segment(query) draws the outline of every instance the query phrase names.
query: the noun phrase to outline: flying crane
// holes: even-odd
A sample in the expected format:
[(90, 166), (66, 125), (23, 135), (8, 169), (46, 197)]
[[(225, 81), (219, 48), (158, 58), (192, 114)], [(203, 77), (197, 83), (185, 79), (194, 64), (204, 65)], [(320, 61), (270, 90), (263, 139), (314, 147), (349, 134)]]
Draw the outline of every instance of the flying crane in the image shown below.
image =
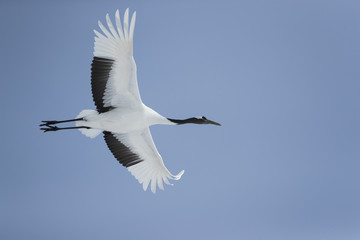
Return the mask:
[[(171, 174), (164, 164), (162, 158), (156, 148), (148, 126), (157, 124), (176, 125), (191, 123), (196, 124), (208, 124), (221, 125), (204, 117), (194, 117), (182, 120), (168, 118), (164, 117), (144, 104), (141, 99), (137, 81), (136, 66), (133, 56), (133, 41), (136, 15), (134, 11), (129, 26), (129, 9), (126, 9), (122, 26), (118, 9), (115, 15), (115, 27), (111, 21), (108, 13), (106, 17), (108, 30), (99, 20), (98, 24), (102, 32), (95, 31), (94, 56), (91, 67), (91, 83), (93, 99), (97, 110), (84, 110), (74, 119), (59, 121), (42, 121), (41, 128), (44, 132), (72, 129), (79, 129), (85, 136), (93, 138), (103, 133), (106, 144), (116, 159), (142, 184), (144, 191), (151, 185), (151, 191), (155, 193), (157, 187), (163, 189), (163, 182), (170, 184), (169, 180), (179, 180), (184, 172), (184, 169), (176, 175)], [(76, 127), (57, 127), (58, 123), (75, 122)]]

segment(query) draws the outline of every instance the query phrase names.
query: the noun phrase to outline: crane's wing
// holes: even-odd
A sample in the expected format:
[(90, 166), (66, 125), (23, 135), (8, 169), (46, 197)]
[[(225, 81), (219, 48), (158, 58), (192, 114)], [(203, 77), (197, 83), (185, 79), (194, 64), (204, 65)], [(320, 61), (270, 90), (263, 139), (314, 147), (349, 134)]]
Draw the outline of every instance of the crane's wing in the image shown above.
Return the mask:
[(136, 71), (136, 65), (133, 56), (133, 39), (136, 15), (136, 12), (134, 12), (131, 19), (130, 28), (129, 27), (129, 8), (124, 13), (124, 27), (122, 27), (119, 12), (117, 9), (115, 16), (116, 30), (107, 13), (106, 18), (108, 29), (99, 21), (98, 24), (103, 33), (94, 30), (96, 36), (94, 46), (94, 57), (91, 70), (91, 82), (93, 99), (97, 108), (98, 112), (105, 112), (115, 107), (127, 106), (131, 105), (140, 104), (141, 100), (138, 87)]
[(119, 134), (104, 131), (104, 138), (109, 148), (117, 160), (131, 172), (131, 173), (143, 186), (145, 192), (150, 182), (151, 182), (151, 190), (154, 194), (156, 191), (156, 186), (163, 190), (163, 182), (170, 185), (168, 179), (179, 180), (184, 172), (183, 170), (177, 175), (172, 175), (165, 166), (162, 159), (155, 146), (149, 128), (124, 134)]

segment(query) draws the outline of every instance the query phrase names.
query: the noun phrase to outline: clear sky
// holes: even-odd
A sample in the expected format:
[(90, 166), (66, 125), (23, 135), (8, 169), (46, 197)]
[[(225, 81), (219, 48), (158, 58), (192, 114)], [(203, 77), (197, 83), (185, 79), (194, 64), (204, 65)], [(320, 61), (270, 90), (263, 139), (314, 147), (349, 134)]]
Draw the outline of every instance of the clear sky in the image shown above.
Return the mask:
[[(0, 220), (0, 239), (70, 240), (75, 239), (175, 239), (316, 240), (360, 240), (360, 13), (360, 1), (337, 0), (265, 1), (120, 1), (8, 1), (0, 1), (1, 99)], [(42, 134), (38, 127), (41, 120), (57, 120), (73, 118), (83, 109), (93, 109), (90, 85), (90, 66), (92, 59), (94, 33), (98, 20), (105, 21), (105, 14), (114, 15), (117, 8), (122, 14), (127, 7), (137, 11), (134, 45), (134, 55), (137, 63), (140, 92), (144, 102), (166, 117), (183, 118), (202, 115), (221, 123), (223, 127), (194, 125), (151, 127), (152, 135), (168, 169), (175, 174), (185, 168), (183, 178), (155, 194), (142, 191), (142, 186), (115, 160), (101, 136), (91, 140), (76, 130)]]

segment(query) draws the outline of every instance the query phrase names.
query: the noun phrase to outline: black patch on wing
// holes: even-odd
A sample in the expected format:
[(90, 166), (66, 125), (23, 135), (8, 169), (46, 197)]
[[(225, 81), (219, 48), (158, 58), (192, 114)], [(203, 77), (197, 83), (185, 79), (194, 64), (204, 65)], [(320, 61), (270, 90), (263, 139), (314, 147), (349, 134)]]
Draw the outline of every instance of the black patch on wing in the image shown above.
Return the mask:
[(104, 102), (103, 98), (105, 93), (106, 85), (108, 81), (114, 60), (103, 58), (98, 57), (94, 57), (91, 66), (91, 83), (93, 99), (99, 113), (107, 112), (108, 111), (112, 109), (112, 107), (104, 107)]
[(111, 132), (105, 131), (104, 130), (104, 135), (105, 143), (106, 141), (108, 147), (113, 154), (116, 159), (125, 167), (129, 167), (134, 165), (143, 161), (139, 156), (135, 154), (126, 146), (117, 139)]

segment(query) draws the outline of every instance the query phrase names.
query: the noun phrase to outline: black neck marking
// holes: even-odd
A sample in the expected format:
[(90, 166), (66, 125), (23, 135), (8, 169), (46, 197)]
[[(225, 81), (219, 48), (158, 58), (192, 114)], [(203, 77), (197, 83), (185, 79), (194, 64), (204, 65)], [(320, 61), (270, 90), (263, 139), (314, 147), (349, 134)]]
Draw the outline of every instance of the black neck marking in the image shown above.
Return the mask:
[(205, 123), (203, 119), (199, 119), (199, 118), (192, 117), (192, 118), (185, 119), (183, 120), (173, 119), (167, 118), (168, 120), (172, 122), (180, 125), (181, 124), (193, 123), (194, 124), (203, 124)]

